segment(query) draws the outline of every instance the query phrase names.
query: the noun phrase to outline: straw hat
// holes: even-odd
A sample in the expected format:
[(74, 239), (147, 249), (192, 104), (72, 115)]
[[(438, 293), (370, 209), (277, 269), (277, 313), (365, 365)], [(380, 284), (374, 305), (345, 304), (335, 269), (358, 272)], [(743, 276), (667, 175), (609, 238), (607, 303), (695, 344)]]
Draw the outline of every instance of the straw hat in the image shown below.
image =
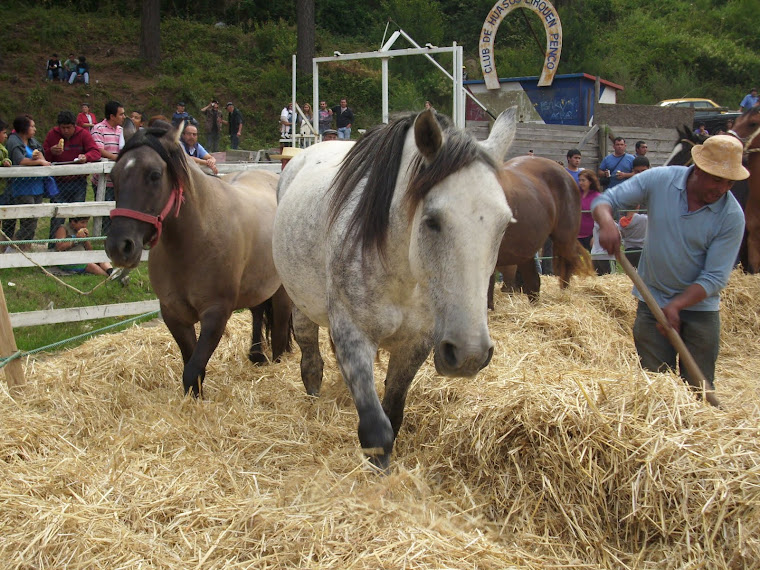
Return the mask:
[(275, 160), (292, 159), (304, 149), (290, 146), (287, 146), (283, 148), (282, 154), (276, 154), (270, 155), (270, 159)]
[(729, 135), (716, 135), (709, 138), (701, 145), (694, 146), (691, 151), (694, 162), (700, 169), (715, 176), (730, 180), (744, 180), (750, 175), (747, 169), (742, 166), (743, 144), (736, 138)]

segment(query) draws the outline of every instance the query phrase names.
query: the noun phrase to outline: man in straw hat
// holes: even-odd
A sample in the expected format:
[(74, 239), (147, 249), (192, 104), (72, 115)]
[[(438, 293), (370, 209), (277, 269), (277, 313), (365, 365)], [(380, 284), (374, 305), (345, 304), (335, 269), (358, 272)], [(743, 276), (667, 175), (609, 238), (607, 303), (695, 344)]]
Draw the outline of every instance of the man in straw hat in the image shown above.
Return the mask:
[[(734, 181), (746, 179), (750, 174), (742, 165), (742, 143), (732, 136), (717, 135), (692, 148), (693, 165), (661, 167), (642, 172), (596, 198), (591, 206), (594, 218), (600, 225), (599, 242), (610, 254), (620, 250), (621, 238), (612, 216), (613, 209), (628, 210), (639, 204), (648, 210), (648, 226), (638, 271), (671, 325), (680, 335), (712, 388), (719, 345), (719, 293), (727, 284), (744, 232), (744, 217), (740, 205), (729, 191)], [(654, 371), (676, 368), (676, 351), (660, 328), (636, 287), (632, 292), (639, 300), (633, 334), (642, 367)], [(679, 375), (688, 379), (688, 373), (682, 365)]]
[(281, 160), (281, 168), (284, 169), (288, 162), (303, 150), (303, 149), (295, 147), (287, 146), (282, 149), (281, 154), (274, 154), (269, 157), (273, 160)]

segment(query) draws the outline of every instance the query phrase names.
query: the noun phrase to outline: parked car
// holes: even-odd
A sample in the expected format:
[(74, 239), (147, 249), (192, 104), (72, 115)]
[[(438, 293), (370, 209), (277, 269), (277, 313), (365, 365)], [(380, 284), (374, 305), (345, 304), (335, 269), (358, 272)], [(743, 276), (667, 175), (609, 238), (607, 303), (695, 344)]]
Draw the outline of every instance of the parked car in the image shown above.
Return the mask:
[(731, 119), (735, 120), (741, 113), (737, 111), (731, 111), (719, 105), (715, 102), (709, 99), (701, 98), (684, 98), (680, 99), (671, 99), (660, 101), (657, 105), (667, 107), (690, 108), (694, 109), (694, 117), (692, 127), (695, 131), (702, 123), (710, 134), (716, 134), (720, 129), (727, 130), (727, 121)]
[(684, 107), (693, 108), (696, 110), (717, 110), (719, 111), (723, 109), (720, 105), (709, 99), (697, 98), (685, 98), (681, 99), (669, 99), (661, 101), (657, 104), (658, 106), (677, 107), (681, 108)]

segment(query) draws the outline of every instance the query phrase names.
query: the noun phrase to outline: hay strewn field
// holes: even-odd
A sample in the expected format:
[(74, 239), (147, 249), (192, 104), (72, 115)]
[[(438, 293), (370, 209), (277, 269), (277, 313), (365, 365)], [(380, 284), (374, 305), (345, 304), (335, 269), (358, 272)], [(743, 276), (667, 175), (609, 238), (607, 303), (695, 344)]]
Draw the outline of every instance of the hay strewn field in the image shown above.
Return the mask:
[[(356, 413), (325, 341), (326, 377), (320, 399), (308, 399), (301, 384), (296, 354), (279, 365), (254, 369), (247, 361), (250, 314), (236, 314), (208, 368), (205, 401), (182, 399), (180, 353), (163, 324), (101, 336), (71, 351), (26, 362), (27, 385), (21, 395), (10, 397), (3, 383), (0, 404), (0, 566), (7, 568), (563, 568), (760, 568), (760, 355), (759, 278), (735, 274), (724, 297), (723, 337), (717, 385), (725, 412), (698, 403), (673, 374), (646, 374), (639, 370), (631, 337), (635, 303), (625, 276), (576, 279), (568, 291), (559, 291), (554, 278), (544, 278), (541, 303), (531, 307), (524, 296), (498, 295), (490, 326), (497, 346), (492, 364), (475, 379), (443, 379), (428, 362), (413, 384), (389, 477), (373, 475), (362, 458), (356, 435)], [(383, 353), (376, 367), (379, 390), (387, 356)]]

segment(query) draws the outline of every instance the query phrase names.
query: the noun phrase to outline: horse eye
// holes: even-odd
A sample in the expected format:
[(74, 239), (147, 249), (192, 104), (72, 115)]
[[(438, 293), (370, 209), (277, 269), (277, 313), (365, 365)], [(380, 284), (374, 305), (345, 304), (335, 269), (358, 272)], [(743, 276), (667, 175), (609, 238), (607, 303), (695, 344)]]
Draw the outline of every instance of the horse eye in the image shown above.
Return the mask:
[(436, 232), (441, 232), (441, 227), (440, 222), (437, 217), (429, 216), (425, 216), (423, 219), (425, 226), (429, 229)]
[(157, 170), (155, 170), (150, 172), (149, 178), (151, 182), (156, 182), (160, 180), (161, 178), (161, 172)]

